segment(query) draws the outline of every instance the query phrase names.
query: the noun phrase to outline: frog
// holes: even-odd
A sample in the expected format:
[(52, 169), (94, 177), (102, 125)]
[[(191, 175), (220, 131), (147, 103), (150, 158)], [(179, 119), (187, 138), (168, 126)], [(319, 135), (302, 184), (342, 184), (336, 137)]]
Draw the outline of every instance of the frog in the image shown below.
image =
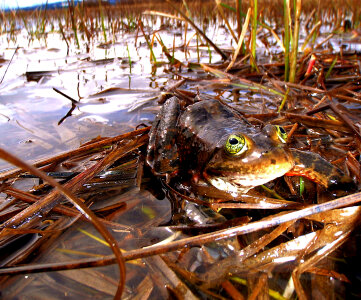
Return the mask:
[(147, 164), (155, 175), (164, 177), (168, 183), (174, 180), (188, 182), (192, 191), (199, 191), (218, 190), (234, 197), (245, 194), (253, 188), (267, 183), (275, 179), (285, 175), (306, 177), (322, 185), (326, 188), (339, 184), (353, 185), (353, 180), (336, 167), (316, 153), (289, 148), (287, 142), (287, 133), (282, 126), (267, 124), (261, 127), (252, 125), (240, 112), (228, 105), (216, 99), (210, 99), (199, 101), (182, 108), (181, 101), (178, 97), (174, 96), (165, 102), (154, 121), (149, 136), (149, 141), (146, 158)]

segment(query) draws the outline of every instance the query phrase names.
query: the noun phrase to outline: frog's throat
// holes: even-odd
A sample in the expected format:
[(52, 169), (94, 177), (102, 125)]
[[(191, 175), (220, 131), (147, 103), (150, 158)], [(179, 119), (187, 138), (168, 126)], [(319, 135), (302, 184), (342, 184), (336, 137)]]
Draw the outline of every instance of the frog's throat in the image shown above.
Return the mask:
[(254, 187), (253, 185), (251, 186), (245, 187), (247, 186), (242, 186), (232, 183), (231, 182), (220, 177), (216, 177), (218, 178), (207, 178), (207, 181), (213, 186), (219, 190), (224, 191), (229, 193), (234, 197), (238, 196), (239, 194), (243, 194), (247, 193), (250, 189)]
[(294, 166), (291, 164), (279, 169), (277, 168), (268, 171), (261, 174), (253, 173), (249, 173), (241, 175), (238, 173), (233, 173), (229, 172), (222, 174), (211, 174), (203, 171), (203, 177), (212, 185), (216, 188), (223, 191), (230, 193), (233, 195), (238, 194), (244, 194), (254, 187), (259, 186), (275, 179), (282, 176)]

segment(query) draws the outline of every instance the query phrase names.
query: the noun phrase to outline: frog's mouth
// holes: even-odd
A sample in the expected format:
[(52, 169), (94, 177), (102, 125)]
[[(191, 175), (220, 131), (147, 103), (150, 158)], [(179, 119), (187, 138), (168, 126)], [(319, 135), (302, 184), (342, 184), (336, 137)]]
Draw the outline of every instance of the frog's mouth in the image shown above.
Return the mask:
[(254, 187), (254, 185), (246, 186), (239, 183), (235, 181), (229, 181), (227, 177), (227, 179), (223, 177), (210, 177), (207, 175), (205, 175), (206, 180), (213, 186), (219, 190), (227, 192), (233, 195), (233, 196), (237, 196), (238, 194), (247, 193), (250, 189)]
[(287, 164), (281, 165), (274, 165), (267, 168), (256, 170), (256, 169), (251, 172), (247, 172), (243, 173), (238, 171), (222, 169), (206, 168), (203, 173), (203, 176), (211, 185), (220, 190), (225, 191), (234, 195), (247, 193), (251, 189), (255, 187), (266, 183), (284, 175), (286, 173), (293, 167), (293, 164)]
[[(237, 174), (229, 175), (221, 174), (223, 175), (217, 174), (212, 173), (209, 169), (208, 172), (204, 172), (203, 176), (211, 185), (218, 189), (232, 194), (233, 195), (239, 194), (246, 193), (251, 189), (255, 187), (266, 183), (274, 179), (283, 175), (276, 176), (273, 178), (267, 177), (267, 178), (256, 176), (249, 175), (245, 176), (237, 176)], [(217, 173), (219, 172), (214, 172)]]

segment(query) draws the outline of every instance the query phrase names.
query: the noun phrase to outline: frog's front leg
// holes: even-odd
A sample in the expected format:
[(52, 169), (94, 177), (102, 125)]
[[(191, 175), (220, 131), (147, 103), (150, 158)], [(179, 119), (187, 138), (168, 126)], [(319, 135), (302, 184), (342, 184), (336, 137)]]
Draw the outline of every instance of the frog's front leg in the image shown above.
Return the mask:
[(348, 190), (352, 189), (351, 190), (355, 189), (355, 184), (351, 177), (345, 174), (339, 169), (326, 160), (316, 153), (308, 152), (292, 149), (291, 151), (295, 161), (294, 167), (285, 175), (294, 176), (303, 176), (313, 181), (322, 185), (327, 188), (342, 187)]
[(178, 171), (178, 149), (176, 144), (177, 134), (178, 136), (177, 124), (180, 112), (180, 105), (178, 97), (172, 97), (166, 101), (157, 115), (153, 123), (153, 125), (149, 135), (149, 143), (147, 153), (147, 162), (148, 164), (156, 175), (166, 175)]

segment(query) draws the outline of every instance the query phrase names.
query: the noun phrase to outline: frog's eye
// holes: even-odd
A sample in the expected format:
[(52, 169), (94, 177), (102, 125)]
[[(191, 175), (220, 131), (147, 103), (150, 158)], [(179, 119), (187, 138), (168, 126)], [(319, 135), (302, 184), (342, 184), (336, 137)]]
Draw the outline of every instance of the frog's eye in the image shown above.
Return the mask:
[(276, 125), (275, 127), (276, 127), (278, 137), (282, 143), (286, 143), (288, 138), (287, 133), (283, 127), (281, 126)]
[(231, 134), (228, 138), (225, 144), (225, 151), (229, 154), (233, 156), (239, 155), (243, 153), (247, 150), (247, 144), (245, 139), (244, 136), (240, 135)]

